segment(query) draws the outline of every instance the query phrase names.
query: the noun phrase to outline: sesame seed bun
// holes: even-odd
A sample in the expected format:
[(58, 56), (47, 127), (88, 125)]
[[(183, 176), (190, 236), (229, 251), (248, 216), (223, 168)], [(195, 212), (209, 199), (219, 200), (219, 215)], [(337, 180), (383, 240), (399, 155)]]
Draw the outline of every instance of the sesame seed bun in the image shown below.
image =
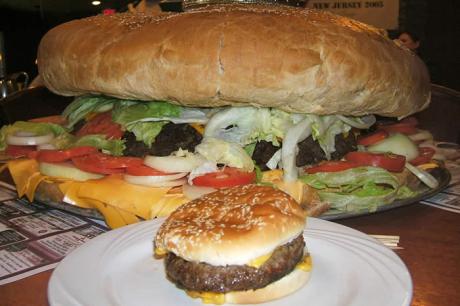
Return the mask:
[(236, 265), (243, 265), (258, 257), (269, 254), (277, 247), (287, 243), (301, 234), (305, 225), (306, 213), (295, 200), (284, 192), (268, 186), (244, 185), (217, 191), (185, 204), (170, 215), (160, 228), (155, 239), (155, 247), (166, 252), (171, 252), (188, 261), (208, 263), (215, 266)]

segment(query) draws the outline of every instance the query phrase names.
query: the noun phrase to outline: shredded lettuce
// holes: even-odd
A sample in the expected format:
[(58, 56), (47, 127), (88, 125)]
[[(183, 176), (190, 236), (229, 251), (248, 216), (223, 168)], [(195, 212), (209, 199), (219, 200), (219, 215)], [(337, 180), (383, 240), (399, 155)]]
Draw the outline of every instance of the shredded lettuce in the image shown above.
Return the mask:
[(204, 156), (207, 160), (212, 161), (219, 164), (224, 164), (233, 167), (239, 168), (245, 171), (253, 171), (254, 167), (254, 162), (244, 149), (238, 144), (214, 138), (205, 137), (200, 144), (195, 147), (195, 151), (200, 154)]
[(414, 196), (415, 192), (411, 191), (408, 187), (400, 186), (398, 179), (389, 172), (381, 168), (373, 167), (358, 167), (347, 170), (338, 172), (324, 172), (313, 174), (303, 175), (299, 179), (303, 182), (318, 190), (318, 193), (322, 201), (329, 202), (332, 208), (344, 212), (355, 212), (364, 210), (369, 211), (375, 211), (378, 206), (391, 203), (395, 200)]
[(336, 151), (335, 144), (335, 136), (341, 134), (349, 132), (351, 127), (343, 123), (343, 121), (339, 121), (337, 120), (332, 123), (324, 134), (317, 136), (317, 140), (325, 155), (328, 160), (331, 158), (331, 154)]
[(79, 121), (83, 119), (89, 114), (93, 112), (103, 112), (108, 111), (112, 109), (114, 104), (129, 103), (128, 101), (118, 99), (109, 97), (101, 96), (82, 96), (77, 98), (64, 109), (62, 116), (66, 118), (68, 123), (67, 126), (70, 130)]
[(291, 114), (278, 110), (267, 108), (245, 107), (227, 107), (213, 115), (206, 126), (204, 136), (221, 139), (225, 141), (236, 143), (242, 146), (261, 140), (271, 142), (275, 145), (279, 146), (279, 138), (283, 138), (287, 130), (293, 125), (302, 119), (304, 115), (295, 114)]
[(124, 142), (121, 140), (116, 140), (106, 139), (106, 135), (85, 135), (78, 139), (70, 145), (70, 147), (85, 146), (90, 146), (95, 147), (101, 150), (105, 153), (117, 156), (122, 156), (125, 148)]

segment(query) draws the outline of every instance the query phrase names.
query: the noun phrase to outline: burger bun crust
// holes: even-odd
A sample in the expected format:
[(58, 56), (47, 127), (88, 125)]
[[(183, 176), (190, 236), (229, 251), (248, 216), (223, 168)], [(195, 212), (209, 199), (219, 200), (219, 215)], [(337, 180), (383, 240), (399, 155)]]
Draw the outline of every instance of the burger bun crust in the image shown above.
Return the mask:
[(198, 10), (177, 14), (167, 14), (158, 16), (128, 13), (105, 16), (101, 15), (69, 22), (50, 30), (41, 41), (38, 54), (38, 68), (45, 85), (54, 92), (61, 95), (101, 94), (125, 99), (158, 100), (189, 106), (217, 107), (227, 105), (240, 106), (275, 107), (288, 112), (319, 114), (337, 114), (358, 116), (369, 114), (400, 117), (407, 116), (426, 107), (430, 100), (430, 82), (426, 67), (416, 55), (388, 38), (380, 30), (368, 25), (323, 11), (277, 6), (249, 5), (217, 5)]
[(185, 204), (172, 213), (160, 228), (155, 237), (155, 248), (172, 253), (188, 261), (207, 263), (215, 266), (236, 265), (244, 265), (257, 258), (271, 253), (277, 247), (289, 242), (303, 233), (306, 220), (306, 213), (295, 200), (284, 192), (268, 186), (244, 185), (220, 190)]

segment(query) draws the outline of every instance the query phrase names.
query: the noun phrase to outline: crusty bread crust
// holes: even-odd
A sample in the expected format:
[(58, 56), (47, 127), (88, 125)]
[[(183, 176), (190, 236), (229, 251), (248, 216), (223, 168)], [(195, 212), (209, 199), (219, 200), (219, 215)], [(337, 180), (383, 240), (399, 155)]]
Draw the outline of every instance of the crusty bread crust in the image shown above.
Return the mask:
[(209, 7), (184, 13), (158, 16), (125, 13), (107, 16), (97, 16), (65, 23), (49, 31), (40, 42), (38, 57), (39, 72), (48, 88), (61, 95), (103, 94), (121, 98), (147, 100), (157, 99), (190, 106), (251, 105), (265, 107), (276, 107), (286, 111), (303, 113), (356, 115), (373, 114), (402, 117), (423, 109), (430, 102), (430, 82), (426, 67), (417, 56), (386, 37), (377, 29), (359, 22), (322, 11), (279, 6), (226, 5)]
[(188, 261), (203, 262), (216, 266), (229, 265), (244, 265), (261, 256), (269, 254), (277, 247), (289, 242), (303, 232), (306, 220), (306, 213), (294, 199), (282, 191), (268, 186), (260, 186), (252, 184), (219, 190), (185, 204), (172, 213), (160, 228), (155, 237), (155, 247), (160, 250), (171, 252)]

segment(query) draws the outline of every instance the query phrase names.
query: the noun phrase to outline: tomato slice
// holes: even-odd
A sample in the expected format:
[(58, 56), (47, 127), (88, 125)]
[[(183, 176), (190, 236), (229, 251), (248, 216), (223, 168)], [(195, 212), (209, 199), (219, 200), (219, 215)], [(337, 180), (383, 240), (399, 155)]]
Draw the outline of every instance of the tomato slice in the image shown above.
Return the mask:
[(404, 169), (406, 160), (405, 156), (391, 153), (372, 153), (368, 152), (354, 151), (355, 152), (350, 152), (345, 155), (345, 159), (358, 165), (363, 166), (370, 166), (379, 167), (387, 170), (391, 172), (400, 172)]
[(107, 112), (100, 113), (96, 115), (83, 125), (81, 129), (77, 131), (76, 136), (80, 137), (82, 136), (94, 134), (101, 134), (105, 135), (110, 139), (119, 139), (123, 136), (123, 132), (121, 126), (121, 125), (112, 121), (112, 116), (111, 111)]
[(108, 154), (100, 153), (95, 154), (91, 154), (90, 159), (97, 163), (100, 167), (113, 169), (116, 168), (121, 168), (134, 167), (143, 165), (143, 159), (138, 157), (113, 156)]
[(28, 121), (32, 122), (41, 123), (54, 123), (59, 125), (63, 125), (67, 123), (66, 118), (65, 118), (60, 115), (52, 115), (54, 116), (49, 116), (36, 118), (28, 120)]
[(400, 133), (408, 135), (414, 134), (418, 132), (418, 131), (417, 127), (418, 123), (417, 119), (414, 117), (409, 117), (403, 119), (397, 123), (391, 124), (382, 124), (378, 125), (378, 130), (383, 130), (389, 133)]
[(124, 173), (124, 168), (105, 168), (100, 166), (98, 162), (98, 158), (94, 158), (95, 153), (91, 155), (87, 155), (76, 157), (75, 157), (71, 159), (73, 163), (78, 169), (88, 172), (102, 174), (111, 174)]
[(130, 175), (139, 176), (158, 176), (169, 175), (172, 173), (166, 173), (155, 169), (145, 165), (141, 165), (137, 166), (128, 166), (126, 169), (126, 173)]
[(226, 167), (221, 170), (217, 172), (208, 173), (193, 179), (193, 185), (207, 187), (219, 188), (226, 187), (249, 184), (255, 181), (256, 177), (256, 172), (245, 172), (235, 168), (230, 167)]
[(36, 150), (36, 146), (20, 145), (8, 145), (5, 150), (5, 154), (9, 156), (17, 158), (18, 157), (22, 157), (27, 156)]
[(358, 145), (369, 146), (379, 142), (389, 136), (388, 132), (384, 130), (380, 130), (378, 131), (373, 133), (359, 138), (357, 141)]
[(419, 147), (419, 155), (415, 158), (410, 161), (411, 164), (415, 166), (430, 162), (432, 158), (436, 152), (435, 149), (434, 149), (430, 147)]
[(347, 170), (353, 168), (358, 167), (358, 165), (352, 162), (348, 161), (325, 161), (315, 166), (308, 168), (304, 168), (305, 172), (309, 174), (313, 174), (321, 172), (337, 172)]
[(79, 146), (81, 147), (76, 147), (64, 150), (39, 150), (36, 154), (35, 159), (41, 162), (47, 162), (51, 163), (56, 162), (63, 162), (69, 160), (74, 157), (82, 156), (98, 152), (97, 148), (89, 146)]

